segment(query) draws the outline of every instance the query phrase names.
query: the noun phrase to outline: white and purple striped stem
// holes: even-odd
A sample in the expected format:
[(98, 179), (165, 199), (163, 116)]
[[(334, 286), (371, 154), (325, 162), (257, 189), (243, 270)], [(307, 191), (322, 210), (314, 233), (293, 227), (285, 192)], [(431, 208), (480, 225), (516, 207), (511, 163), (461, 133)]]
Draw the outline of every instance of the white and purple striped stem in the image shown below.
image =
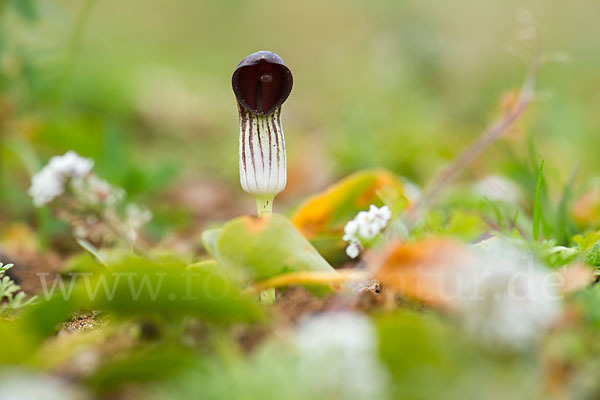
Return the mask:
[(280, 117), (282, 107), (278, 107), (268, 115), (259, 115), (247, 110), (239, 105), (240, 124), (239, 157), (240, 183), (244, 191), (253, 195), (256, 199), (258, 215), (270, 214), (274, 197), (286, 187), (287, 177), (285, 142)]

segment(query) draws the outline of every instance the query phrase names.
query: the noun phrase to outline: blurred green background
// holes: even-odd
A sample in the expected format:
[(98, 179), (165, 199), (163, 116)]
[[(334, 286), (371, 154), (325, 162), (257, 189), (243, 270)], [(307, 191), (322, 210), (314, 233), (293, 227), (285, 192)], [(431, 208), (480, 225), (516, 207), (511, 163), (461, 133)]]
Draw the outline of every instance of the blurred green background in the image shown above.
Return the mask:
[[(517, 153), (527, 153), (528, 139), (547, 162), (547, 177), (564, 183), (575, 164), (581, 163), (580, 177), (593, 177), (600, 165), (596, 152), (600, 127), (600, 53), (598, 45), (599, 1), (577, 0), (568, 2), (478, 1), (306, 0), (302, 1), (236, 0), (207, 1), (195, 0), (3, 0), (0, 44), (2, 143), (0, 159), (0, 222), (35, 218), (27, 192), (31, 172), (37, 171), (49, 157), (71, 149), (96, 160), (96, 173), (118, 186), (124, 187), (132, 198), (151, 203), (157, 220), (187, 226), (192, 216), (209, 220), (253, 211), (252, 201), (239, 188), (237, 162), (238, 116), (229, 78), (241, 58), (257, 50), (272, 50), (281, 55), (294, 73), (294, 89), (282, 112), (289, 156), (289, 185), (278, 201), (282, 210), (349, 172), (380, 165), (423, 185), (498, 114), (504, 93), (521, 85), (530, 56), (525, 35), (533, 23), (539, 30), (546, 62), (542, 67), (535, 100), (518, 129), (503, 141)], [(510, 169), (501, 145), (494, 147), (470, 170), (471, 177)]]

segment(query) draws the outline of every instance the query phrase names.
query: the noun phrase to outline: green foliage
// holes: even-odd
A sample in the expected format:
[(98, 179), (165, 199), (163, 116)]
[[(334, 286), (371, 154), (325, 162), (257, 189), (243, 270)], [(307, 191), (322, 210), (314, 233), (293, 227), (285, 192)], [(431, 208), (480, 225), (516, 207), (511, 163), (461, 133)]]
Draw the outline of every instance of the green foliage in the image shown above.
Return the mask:
[[(261, 317), (260, 310), (255, 302), (242, 294), (241, 290), (231, 278), (227, 276), (219, 265), (212, 261), (190, 265), (171, 255), (153, 259), (134, 256), (127, 256), (110, 262), (105, 269), (99, 266), (92, 272), (75, 273), (61, 285), (62, 277), (57, 277), (54, 282), (49, 282), (44, 294), (49, 296), (49, 300), (35, 307), (23, 317), (31, 321), (44, 321), (45, 330), (49, 329), (71, 312), (79, 310), (102, 310), (125, 316), (148, 315), (158, 315), (181, 318), (186, 315), (192, 315), (215, 323), (248, 322), (255, 321)], [(57, 291), (53, 294), (49, 293), (53, 287)]]
[(538, 259), (541, 259), (547, 266), (556, 267), (567, 265), (576, 259), (580, 254), (578, 249), (561, 246), (556, 246), (553, 241), (545, 241), (534, 247), (534, 251), (536, 254)]
[(482, 218), (481, 216), (474, 212), (467, 212), (459, 210), (452, 210), (447, 213), (442, 210), (434, 210), (428, 214), (422, 228), (423, 233), (436, 233), (446, 235), (466, 241), (472, 241), (482, 236), (489, 226)]
[(568, 214), (569, 202), (571, 199), (573, 187), (575, 181), (577, 169), (574, 169), (564, 187), (556, 212), (555, 231), (554, 236), (558, 244), (562, 244), (569, 243), (570, 238), (574, 232), (574, 230)]
[(203, 237), (206, 249), (212, 254), (221, 265), (228, 267), (233, 271), (243, 271), (247, 278), (259, 281), (287, 272), (308, 271), (334, 271), (331, 267), (289, 220), (281, 215), (275, 214), (259, 218), (253, 217), (243, 217), (235, 219), (225, 224), (222, 229), (207, 231)]
[(600, 287), (597, 285), (586, 289), (576, 294), (574, 299), (575, 303), (579, 305), (581, 310), (584, 314), (587, 322), (593, 327), (598, 334), (600, 334)]
[(107, 363), (88, 380), (88, 384), (92, 390), (99, 392), (109, 392), (124, 385), (139, 384), (164, 380), (181, 373), (181, 371), (193, 365), (194, 356), (189, 350), (180, 346), (168, 345), (152, 345), (131, 353)]
[(236, 349), (229, 349), (227, 357), (202, 357), (197, 360), (194, 366), (165, 386), (160, 388), (156, 400), (163, 400), (177, 398), (210, 398), (216, 400), (224, 400), (242, 398), (250, 400), (274, 400), (281, 399), (300, 400), (314, 397), (310, 382), (301, 379), (301, 369), (298, 355), (291, 349), (281, 343), (274, 342), (262, 347), (245, 359)]
[(585, 256), (585, 262), (589, 265), (596, 267), (600, 267), (600, 240), (599, 240), (591, 247)]
[(593, 232), (588, 232), (582, 235), (576, 235), (572, 238), (582, 252), (586, 252), (590, 250), (596, 242), (600, 240), (600, 232), (592, 231)]
[(431, 399), (496, 398), (517, 397), (538, 398), (543, 390), (538, 380), (542, 371), (525, 355), (514, 358), (505, 358), (486, 353), (469, 342), (460, 331), (455, 330), (434, 314), (402, 311), (381, 317), (377, 320), (380, 342), (379, 355), (394, 377), (394, 398)]
[(533, 217), (533, 229), (532, 234), (534, 241), (537, 241), (539, 237), (539, 232), (541, 221), (543, 217), (542, 212), (541, 198), (541, 194), (543, 178), (543, 172), (544, 164), (543, 160), (540, 164), (537, 183), (536, 187), (534, 208)]
[(4, 265), (0, 262), (0, 317), (5, 316), (11, 313), (19, 311), (36, 302), (37, 298), (35, 296), (29, 297), (21, 290), (20, 286), (13, 282), (10, 277), (5, 275), (8, 270), (13, 267), (13, 264)]
[[(505, 112), (510, 95), (498, 106), (498, 93), (515, 84), (521, 64), (497, 51), (514, 25), (514, 12), (523, 2), (451, 2), (335, 1), (279, 2), (268, 0), (213, 2), (142, 0), (103, 2), (91, 0), (0, 0), (0, 245), (21, 246), (21, 238), (5, 236), (4, 224), (26, 224), (34, 233), (33, 256), (61, 258), (60, 273), (30, 299), (5, 273), (11, 266), (0, 266), (0, 363), (4, 369), (34, 370), (62, 377), (103, 397), (139, 397), (232, 399), (280, 399), (341, 398), (336, 391), (315, 392), (312, 378), (330, 375), (330, 363), (306, 366), (289, 339), (299, 317), (349, 304), (376, 316), (380, 358), (386, 366), (395, 399), (599, 398), (597, 372), (600, 368), (600, 289), (594, 284), (564, 298), (568, 307), (542, 340), (519, 354), (504, 354), (471, 343), (457, 324), (453, 309), (438, 310), (387, 295), (355, 290), (351, 283), (326, 300), (279, 288), (274, 306), (261, 306), (247, 286), (288, 272), (333, 271), (331, 264), (369, 274), (373, 259), (384, 246), (376, 246), (362, 259), (350, 264), (342, 238), (345, 223), (370, 205), (389, 205), (395, 219), (378, 244), (440, 235), (471, 244), (491, 236), (502, 236), (549, 268), (559, 269), (580, 260), (600, 268), (600, 232), (596, 232), (600, 199), (581, 197), (575, 172), (585, 188), (600, 168), (597, 152), (597, 72), (600, 62), (595, 41), (589, 39), (597, 24), (597, 6), (576, 0), (572, 7), (552, 7), (542, 2), (529, 5), (534, 16), (540, 16), (544, 61), (558, 42), (572, 54), (571, 63), (560, 66), (544, 65), (539, 87), (552, 87), (555, 95), (530, 106), (536, 109), (466, 171), (452, 193), (427, 209), (414, 230), (401, 213), (416, 197), (401, 174), (425, 188), (437, 171), (455, 157), (482, 127), (483, 120)], [(293, 99), (284, 106), (290, 183), (276, 204), (291, 220), (277, 214), (269, 218), (238, 217), (201, 235), (207, 255), (198, 248), (198, 235), (208, 226), (248, 211), (238, 186), (235, 112), (228, 88), (232, 66), (258, 42), (283, 54), (297, 78)], [(110, 249), (80, 253), (67, 225), (60, 223), (50, 210), (33, 210), (27, 191), (32, 176), (49, 157), (72, 150), (95, 160), (98, 174), (153, 210), (154, 218), (136, 249)], [(498, 173), (520, 184), (522, 198), (508, 205), (464, 190), (484, 175)], [(93, 310), (107, 325), (78, 332), (71, 316)], [(139, 333), (148, 321), (157, 326), (153, 338)], [(343, 181), (318, 193), (331, 182), (350, 173)], [(576, 220), (577, 207), (589, 208)], [(81, 213), (78, 218), (91, 221), (95, 216)]]
[(131, 318), (156, 315), (166, 320), (179, 321), (185, 316), (193, 316), (218, 325), (245, 322), (254, 322), (262, 319), (262, 312), (256, 301), (245, 296), (232, 280), (224, 274), (215, 262), (207, 262), (189, 266), (173, 258), (156, 260), (137, 257), (127, 257), (111, 264), (100, 272), (80, 272), (69, 279), (58, 276), (53, 282), (47, 282), (42, 299), (24, 311), (16, 324), (3, 326), (16, 343), (15, 348), (24, 347), (30, 349), (16, 354), (0, 352), (0, 362), (14, 358), (21, 359), (27, 356), (76, 311), (101, 310), (120, 316)]

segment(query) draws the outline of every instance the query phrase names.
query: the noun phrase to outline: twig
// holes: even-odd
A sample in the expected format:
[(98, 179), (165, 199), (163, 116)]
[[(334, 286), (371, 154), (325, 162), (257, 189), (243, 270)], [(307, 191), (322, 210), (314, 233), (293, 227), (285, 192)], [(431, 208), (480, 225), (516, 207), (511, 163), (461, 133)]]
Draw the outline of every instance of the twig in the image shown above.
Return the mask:
[(441, 172), (428, 186), (420, 200), (405, 211), (406, 222), (411, 225), (417, 220), (424, 210), (432, 204), (455, 178), (483, 153), (483, 151), (505, 134), (510, 128), (523, 114), (533, 99), (536, 80), (541, 61), (541, 47), (538, 34), (536, 39), (533, 57), (529, 70), (522, 85), (516, 102), (511, 109), (480, 134), (477, 139), (448, 165)]

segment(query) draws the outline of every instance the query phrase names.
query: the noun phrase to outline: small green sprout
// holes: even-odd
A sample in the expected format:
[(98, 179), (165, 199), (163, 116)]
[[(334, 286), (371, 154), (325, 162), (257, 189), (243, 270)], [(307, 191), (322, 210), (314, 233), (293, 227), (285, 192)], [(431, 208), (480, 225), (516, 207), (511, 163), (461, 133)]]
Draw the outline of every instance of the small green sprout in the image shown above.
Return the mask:
[(594, 244), (588, 252), (585, 257), (585, 262), (589, 265), (599, 268), (600, 266), (600, 240)]
[(6, 264), (0, 263), (0, 316), (6, 316), (12, 311), (16, 311), (29, 305), (36, 301), (37, 297), (35, 296), (26, 299), (26, 293), (21, 290), (20, 286), (15, 283), (10, 277), (5, 275), (8, 270), (14, 266), (13, 264)]

